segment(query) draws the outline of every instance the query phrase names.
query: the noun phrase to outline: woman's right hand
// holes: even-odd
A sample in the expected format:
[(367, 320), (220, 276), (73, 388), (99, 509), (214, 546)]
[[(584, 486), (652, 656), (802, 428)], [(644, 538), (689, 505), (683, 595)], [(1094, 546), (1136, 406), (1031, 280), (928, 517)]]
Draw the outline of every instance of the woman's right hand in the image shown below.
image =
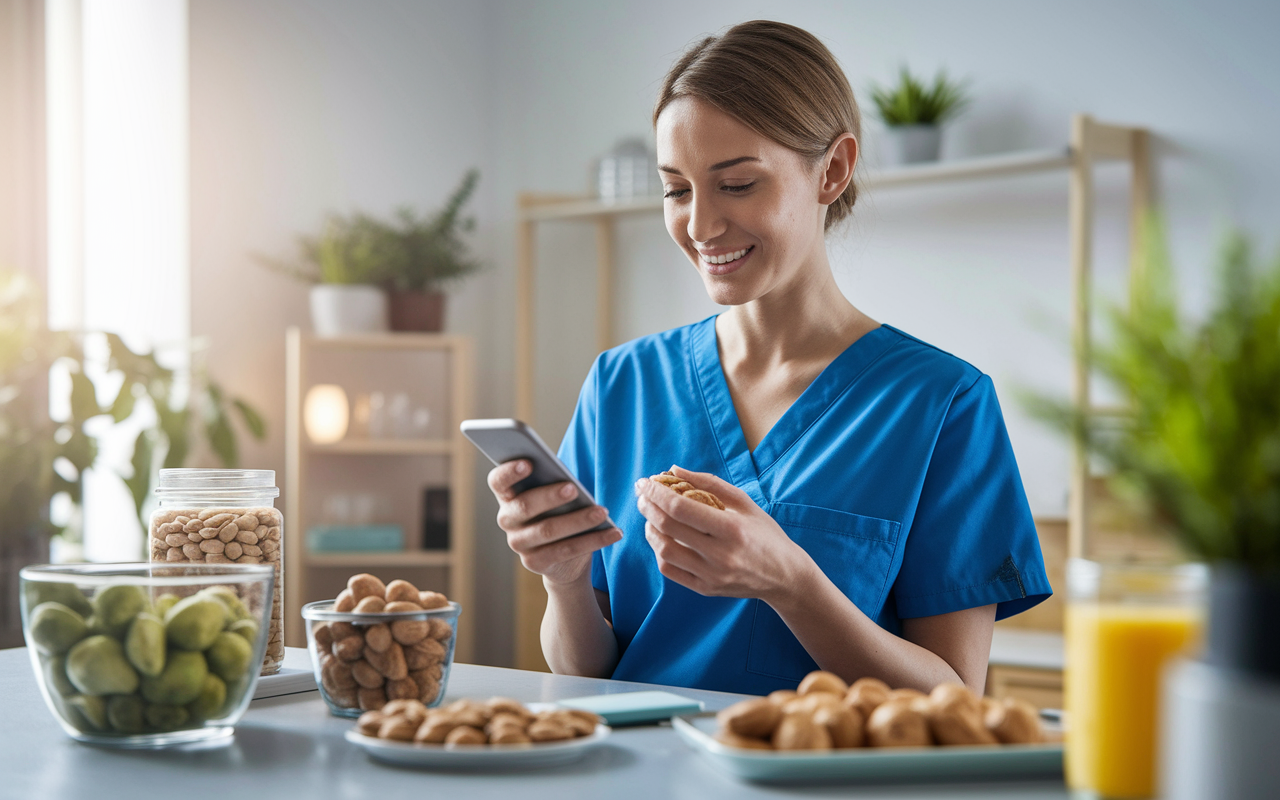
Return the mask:
[(512, 487), (530, 473), (528, 460), (516, 460), (499, 465), (488, 473), (488, 485), (500, 503), (496, 522), (506, 534), (509, 547), (519, 556), (525, 568), (556, 584), (570, 584), (589, 576), (592, 552), (621, 540), (622, 533), (616, 528), (575, 536), (603, 522), (608, 515), (603, 507), (595, 505), (562, 515), (550, 517), (531, 524), (530, 520), (573, 499), (579, 493), (572, 482), (551, 484), (515, 494)]

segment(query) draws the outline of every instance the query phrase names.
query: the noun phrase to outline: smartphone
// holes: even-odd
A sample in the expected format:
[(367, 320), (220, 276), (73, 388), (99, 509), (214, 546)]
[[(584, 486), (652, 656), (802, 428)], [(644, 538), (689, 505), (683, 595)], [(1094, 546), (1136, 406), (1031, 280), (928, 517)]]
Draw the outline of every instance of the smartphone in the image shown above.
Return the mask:
[[(529, 476), (514, 484), (513, 489), (517, 494), (533, 488), (561, 482), (571, 482), (578, 490), (578, 494), (571, 500), (532, 519), (532, 523), (595, 505), (592, 496), (531, 427), (518, 419), (466, 419), (460, 424), (461, 432), (478, 447), (483, 454), (496, 465), (519, 459), (529, 460), (532, 468)], [(588, 533), (616, 527), (609, 517), (599, 524), (580, 533)]]

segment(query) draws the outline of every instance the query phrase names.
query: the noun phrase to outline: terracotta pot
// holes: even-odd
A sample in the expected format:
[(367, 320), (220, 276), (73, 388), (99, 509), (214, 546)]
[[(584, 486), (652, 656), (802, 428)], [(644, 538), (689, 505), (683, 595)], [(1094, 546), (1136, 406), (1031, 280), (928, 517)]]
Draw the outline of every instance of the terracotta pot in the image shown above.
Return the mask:
[(390, 326), (392, 331), (411, 332), (439, 332), (444, 330), (445, 293), (438, 291), (394, 291), (390, 291)]

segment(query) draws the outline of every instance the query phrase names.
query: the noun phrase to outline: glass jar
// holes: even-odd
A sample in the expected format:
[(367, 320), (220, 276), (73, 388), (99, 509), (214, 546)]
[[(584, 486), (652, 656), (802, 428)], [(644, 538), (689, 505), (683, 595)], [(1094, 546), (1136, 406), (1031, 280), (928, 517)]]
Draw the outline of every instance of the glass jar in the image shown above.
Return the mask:
[(1067, 784), (1078, 795), (1105, 797), (1141, 798), (1154, 796), (1162, 675), (1167, 664), (1175, 658), (1193, 655), (1199, 646), (1204, 625), (1208, 572), (1203, 564), (1158, 565), (1133, 563), (1104, 563), (1071, 558), (1067, 571), (1065, 697), (1067, 730), (1065, 760)]
[(182, 562), (268, 564), (274, 566), (275, 576), (268, 634), (261, 674), (270, 675), (279, 671), (284, 655), (282, 599), (283, 595), (283, 516), (274, 506), (274, 499), (279, 496), (272, 470), (191, 469), (161, 469), (156, 490), (159, 504), (151, 516), (149, 528), (150, 560), (154, 562), (178, 563)]

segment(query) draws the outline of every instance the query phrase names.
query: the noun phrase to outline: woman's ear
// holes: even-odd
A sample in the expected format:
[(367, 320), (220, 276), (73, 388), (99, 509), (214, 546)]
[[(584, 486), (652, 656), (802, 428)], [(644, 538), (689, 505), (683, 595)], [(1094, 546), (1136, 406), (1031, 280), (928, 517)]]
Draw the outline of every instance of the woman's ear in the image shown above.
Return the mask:
[(858, 140), (851, 133), (845, 133), (836, 139), (829, 148), (822, 162), (822, 171), (819, 189), (819, 202), (823, 205), (829, 205), (835, 202), (845, 190), (852, 180), (860, 153)]

